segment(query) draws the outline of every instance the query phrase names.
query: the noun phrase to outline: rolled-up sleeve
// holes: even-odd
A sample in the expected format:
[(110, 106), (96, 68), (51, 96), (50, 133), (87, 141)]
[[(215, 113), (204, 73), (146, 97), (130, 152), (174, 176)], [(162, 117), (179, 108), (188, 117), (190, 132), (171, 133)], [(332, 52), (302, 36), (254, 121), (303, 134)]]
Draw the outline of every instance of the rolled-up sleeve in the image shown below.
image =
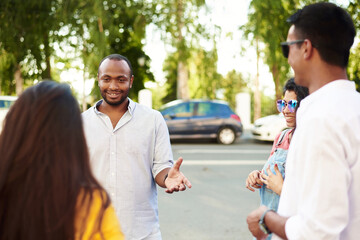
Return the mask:
[(156, 111), (155, 124), (156, 125), (155, 132), (155, 142), (154, 155), (152, 172), (154, 177), (165, 168), (171, 168), (173, 165), (173, 156), (170, 142), (169, 137), (169, 132), (165, 121), (161, 113)]

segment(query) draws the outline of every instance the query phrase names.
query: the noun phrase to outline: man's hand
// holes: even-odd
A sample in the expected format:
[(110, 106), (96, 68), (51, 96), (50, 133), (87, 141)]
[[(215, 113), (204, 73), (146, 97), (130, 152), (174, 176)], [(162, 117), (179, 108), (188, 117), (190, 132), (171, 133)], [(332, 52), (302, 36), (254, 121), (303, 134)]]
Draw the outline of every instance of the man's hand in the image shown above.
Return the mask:
[(176, 162), (173, 167), (169, 170), (167, 178), (166, 178), (164, 183), (166, 187), (166, 188), (165, 192), (170, 193), (181, 191), (184, 191), (186, 188), (186, 186), (190, 188), (192, 187), (190, 181), (186, 178), (182, 172), (180, 172), (180, 167), (183, 161), (183, 157), (180, 157)]
[(250, 213), (247, 217), (248, 228), (254, 237), (255, 237), (259, 240), (263, 240), (266, 239), (267, 235), (263, 232), (261, 230), (259, 227), (259, 223), (261, 216), (267, 208), (266, 206), (260, 206), (259, 208)]

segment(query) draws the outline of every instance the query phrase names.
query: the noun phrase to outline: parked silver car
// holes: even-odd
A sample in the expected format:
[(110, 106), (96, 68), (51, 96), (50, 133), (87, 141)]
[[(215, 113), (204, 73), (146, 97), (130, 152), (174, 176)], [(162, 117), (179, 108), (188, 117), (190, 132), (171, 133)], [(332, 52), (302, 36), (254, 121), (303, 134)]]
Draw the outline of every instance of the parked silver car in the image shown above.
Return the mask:
[(282, 113), (271, 115), (264, 117), (260, 118), (255, 121), (252, 130), (252, 134), (255, 139), (263, 141), (274, 141), (275, 138), (277, 134), (278, 134), (283, 130), (287, 128), (286, 122), (284, 117)]

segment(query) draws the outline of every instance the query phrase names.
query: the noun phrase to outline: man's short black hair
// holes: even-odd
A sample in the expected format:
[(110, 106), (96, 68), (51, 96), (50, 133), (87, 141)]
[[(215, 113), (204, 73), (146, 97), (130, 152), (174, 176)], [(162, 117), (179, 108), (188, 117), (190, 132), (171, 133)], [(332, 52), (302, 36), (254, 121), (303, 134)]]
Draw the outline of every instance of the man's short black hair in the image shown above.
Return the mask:
[(287, 21), (295, 26), (295, 33), (299, 39), (309, 39), (313, 45), (318, 51), (322, 60), (330, 64), (342, 67), (347, 67), (350, 50), (353, 43), (356, 33), (354, 25), (350, 15), (343, 9), (332, 3), (321, 2), (306, 6), (291, 16)]
[(99, 76), (99, 69), (103, 61), (105, 61), (107, 59), (120, 61), (123, 60), (127, 63), (130, 69), (130, 79), (133, 75), (133, 71), (132, 66), (130, 62), (125, 56), (118, 54), (112, 54), (110, 55), (109, 55), (102, 59), (100, 63), (99, 62), (98, 73)]

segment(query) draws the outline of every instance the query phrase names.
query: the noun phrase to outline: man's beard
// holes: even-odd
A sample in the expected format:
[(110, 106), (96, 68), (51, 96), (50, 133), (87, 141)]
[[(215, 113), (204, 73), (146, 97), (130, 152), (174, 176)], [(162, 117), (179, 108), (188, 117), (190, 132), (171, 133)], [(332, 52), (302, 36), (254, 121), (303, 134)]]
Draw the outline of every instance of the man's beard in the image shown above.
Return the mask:
[(125, 91), (121, 91), (122, 95), (119, 101), (115, 101), (115, 102), (108, 100), (106, 96), (106, 92), (101, 92), (101, 94), (103, 98), (106, 103), (112, 106), (116, 106), (120, 105), (126, 100), (128, 96), (129, 90)]

